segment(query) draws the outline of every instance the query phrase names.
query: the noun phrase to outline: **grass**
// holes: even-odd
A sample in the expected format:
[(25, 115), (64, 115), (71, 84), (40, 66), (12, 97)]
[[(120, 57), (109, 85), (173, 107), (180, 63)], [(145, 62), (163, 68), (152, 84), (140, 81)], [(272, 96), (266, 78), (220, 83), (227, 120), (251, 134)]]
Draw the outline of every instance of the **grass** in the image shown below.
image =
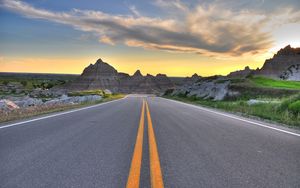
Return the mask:
[(288, 107), (289, 111), (293, 112), (295, 114), (300, 114), (300, 100), (296, 101), (290, 104), (289, 105)]
[(106, 95), (102, 100), (93, 102), (87, 102), (79, 104), (66, 104), (62, 105), (46, 106), (43, 105), (39, 106), (35, 106), (27, 108), (22, 109), (18, 109), (6, 112), (2, 111), (0, 111), (0, 122), (4, 122), (22, 119), (40, 115), (42, 115), (57, 112), (74, 109), (93, 105), (118, 99), (122, 98), (125, 96), (122, 94), (114, 94), (110, 95)]
[(198, 105), (210, 107), (220, 109), (231, 112), (240, 113), (246, 116), (254, 116), (265, 119), (275, 122), (281, 123), (286, 125), (300, 127), (300, 95), (296, 95), (291, 97), (283, 99), (280, 99), (280, 102), (272, 103), (263, 103), (252, 105), (248, 105), (247, 101), (243, 100), (231, 101), (218, 101), (204, 100), (193, 97), (173, 96), (168, 96), (165, 98), (168, 98), (185, 102)]
[[(76, 75), (55, 74), (42, 74), (22, 73), (0, 73), (0, 84), (5, 84), (3, 85), (12, 84), (19, 84), (23, 85), (24, 89), (24, 92), (28, 92), (36, 88), (47, 89), (49, 89), (55, 86), (63, 85), (64, 84), (69, 82), (73, 80), (78, 76)], [(9, 92), (8, 94), (14, 94)]]
[(265, 87), (274, 88), (289, 89), (293, 89), (300, 90), (300, 82), (298, 81), (293, 81), (277, 80), (269, 78), (263, 77), (253, 77), (249, 78), (251, 82), (255, 84), (256, 86)]
[(78, 91), (70, 92), (69, 91), (68, 96), (81, 96), (90, 95), (94, 95), (105, 96), (105, 94), (103, 90), (85, 90), (83, 91)]
[(68, 96), (74, 97), (72, 96), (79, 96), (94, 95), (98, 95), (103, 97), (103, 100), (110, 99), (116, 99), (122, 97), (120, 96), (125, 96), (122, 94), (108, 94), (106, 93), (102, 90), (84, 90), (82, 91), (76, 91), (70, 92), (69, 91)]

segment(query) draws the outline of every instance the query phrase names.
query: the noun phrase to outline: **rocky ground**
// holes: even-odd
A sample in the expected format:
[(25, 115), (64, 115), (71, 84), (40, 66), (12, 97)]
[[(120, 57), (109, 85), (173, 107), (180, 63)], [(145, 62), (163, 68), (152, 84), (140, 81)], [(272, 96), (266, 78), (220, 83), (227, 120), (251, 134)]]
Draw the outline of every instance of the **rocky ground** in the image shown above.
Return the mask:
[(124, 97), (124, 95), (118, 94), (113, 94), (108, 90), (103, 91), (101, 90), (88, 90), (90, 91), (71, 92), (54, 97), (48, 98), (35, 98), (28, 95), (24, 96), (7, 96), (0, 100), (0, 122), (14, 120), (49, 113), (61, 111), (76, 108), (108, 101)]
[(201, 79), (193, 83), (189, 83), (177, 88), (172, 91), (171, 95), (174, 96), (180, 95), (178, 96), (196, 97), (206, 99), (219, 100), (223, 100), (226, 96), (231, 94), (228, 88), (230, 81), (226, 81), (222, 82), (217, 78), (212, 78), (210, 79)]

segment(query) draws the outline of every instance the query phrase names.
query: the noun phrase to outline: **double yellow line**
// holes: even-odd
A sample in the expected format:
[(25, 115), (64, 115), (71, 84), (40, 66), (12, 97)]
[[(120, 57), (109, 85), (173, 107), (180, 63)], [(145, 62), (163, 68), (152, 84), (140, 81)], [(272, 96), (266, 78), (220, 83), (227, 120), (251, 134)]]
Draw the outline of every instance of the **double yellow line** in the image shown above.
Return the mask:
[(144, 99), (143, 102), (140, 119), (136, 142), (132, 159), (127, 183), (126, 188), (139, 188), (140, 180), (140, 175), (142, 159), (143, 142), (144, 128), (144, 121), (145, 107), (146, 109), (148, 129), (149, 151), (150, 165), (151, 187), (154, 188), (162, 188), (164, 187), (160, 163), (155, 136), (152, 123), (150, 112), (148, 104)]

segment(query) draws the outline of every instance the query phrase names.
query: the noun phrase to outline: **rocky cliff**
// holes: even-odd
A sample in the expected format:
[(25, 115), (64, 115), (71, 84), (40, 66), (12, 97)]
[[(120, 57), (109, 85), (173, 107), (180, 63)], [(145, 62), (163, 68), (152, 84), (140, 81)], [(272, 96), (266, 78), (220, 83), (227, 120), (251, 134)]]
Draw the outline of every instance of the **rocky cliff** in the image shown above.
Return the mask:
[(173, 96), (180, 96), (195, 97), (205, 99), (211, 99), (216, 101), (221, 100), (223, 100), (228, 94), (229, 96), (229, 91), (228, 86), (229, 88), (230, 81), (219, 82), (221, 81), (217, 78), (213, 79), (204, 79), (190, 84), (186, 84), (173, 90), (174, 91), (170, 94)]
[(239, 70), (232, 72), (231, 73), (227, 75), (227, 77), (234, 78), (244, 78), (248, 76), (252, 73), (253, 70), (248, 67), (250, 66), (246, 66), (244, 70)]
[(293, 65), (289, 67), (286, 71), (284, 71), (280, 77), (281, 79), (286, 80), (299, 81), (300, 79), (300, 64), (295, 64), (297, 65)]
[(114, 92), (129, 93), (159, 93), (163, 92), (167, 89), (174, 87), (174, 85), (171, 81), (167, 76), (163, 74), (159, 74), (155, 76), (148, 74), (144, 77), (138, 69), (132, 76), (125, 73), (119, 73), (118, 71), (108, 64), (99, 59), (95, 64), (92, 64), (85, 68), (82, 74), (74, 81), (66, 87), (70, 90), (79, 90), (102, 89), (108, 89)]
[(257, 70), (253, 72), (254, 75), (271, 77), (274, 78), (279, 78), (284, 74), (286, 74), (284, 72), (288, 71), (289, 68), (294, 65), (300, 64), (300, 48), (293, 48), (289, 45), (284, 48), (279, 50), (273, 57), (273, 58), (266, 60), (262, 68)]

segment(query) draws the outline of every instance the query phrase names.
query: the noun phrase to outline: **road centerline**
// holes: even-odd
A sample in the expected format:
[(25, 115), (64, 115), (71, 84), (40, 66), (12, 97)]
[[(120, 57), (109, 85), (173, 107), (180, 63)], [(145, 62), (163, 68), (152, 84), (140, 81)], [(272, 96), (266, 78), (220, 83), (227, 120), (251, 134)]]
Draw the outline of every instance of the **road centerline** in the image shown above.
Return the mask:
[(154, 188), (163, 188), (164, 186), (161, 169), (158, 151), (156, 142), (155, 135), (151, 118), (149, 107), (147, 101), (146, 102), (146, 111), (147, 115), (148, 131), (149, 146), (150, 164), (151, 187)]
[(144, 120), (145, 106), (145, 102), (143, 98), (143, 102), (141, 112), (139, 126), (136, 141), (132, 158), (131, 165), (127, 182), (126, 188), (139, 188), (140, 181), (140, 177), (142, 158), (143, 144), (144, 124)]

